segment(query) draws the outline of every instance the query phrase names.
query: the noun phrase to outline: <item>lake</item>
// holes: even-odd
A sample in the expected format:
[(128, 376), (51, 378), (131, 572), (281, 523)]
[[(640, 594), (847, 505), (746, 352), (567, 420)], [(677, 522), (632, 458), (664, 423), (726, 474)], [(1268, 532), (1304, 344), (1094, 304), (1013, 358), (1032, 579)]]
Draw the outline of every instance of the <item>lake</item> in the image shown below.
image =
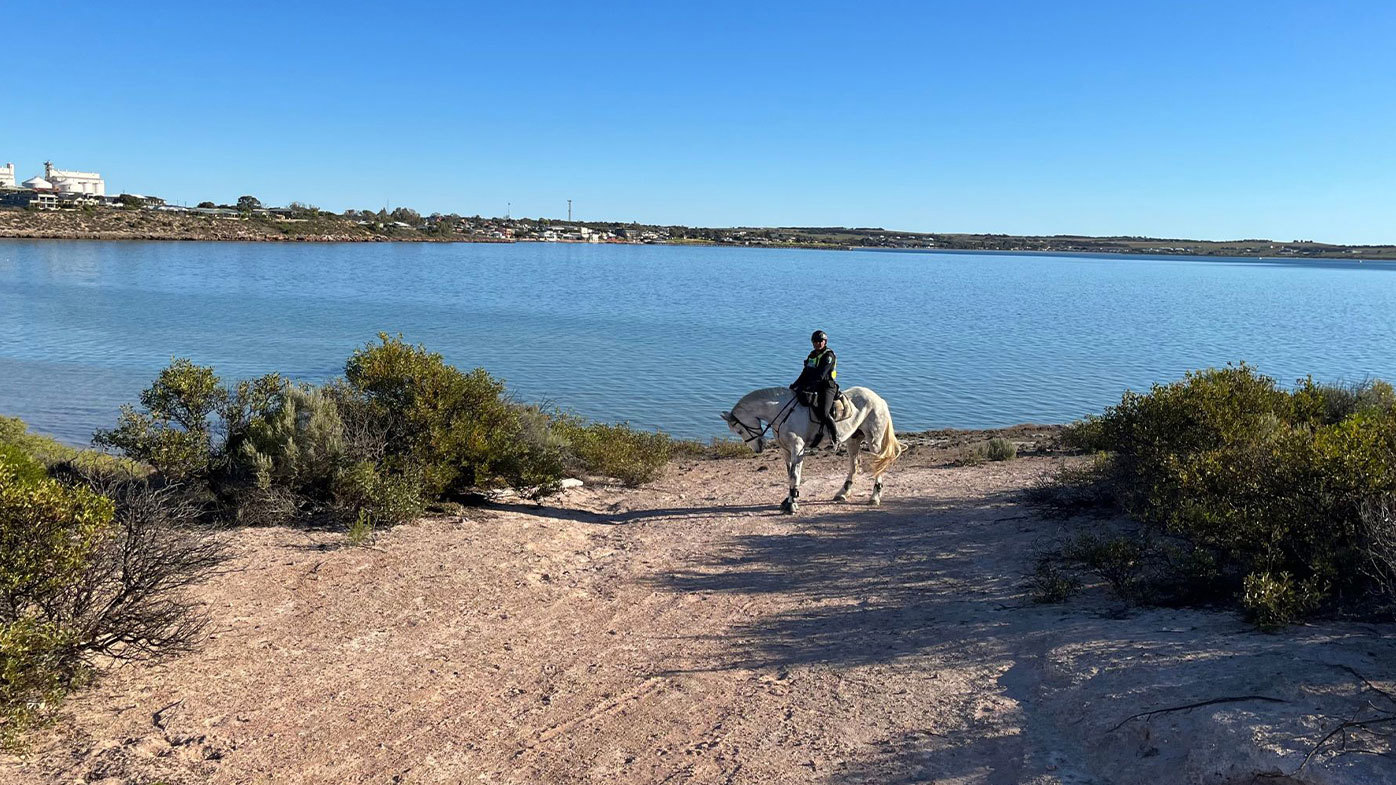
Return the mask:
[(1172, 257), (859, 252), (711, 247), (550, 244), (294, 244), (0, 240), (0, 410), (68, 443), (85, 444), (97, 427), (106, 427), (173, 356), (188, 356), (229, 380), (275, 371), (316, 382), (339, 374), (350, 352), (384, 330), (424, 344), (460, 367), (481, 366), (505, 380), (518, 399), (556, 404), (588, 417), (699, 438), (728, 433), (717, 415), (753, 388), (788, 384), (797, 376), (813, 329), (828, 330), (843, 386), (868, 385), (887, 398), (899, 431), (1068, 421), (1118, 402), (1121, 392), (1179, 378), (1184, 371), (1244, 360), (1287, 384), (1308, 373), (1323, 381), (1396, 378), (1396, 264), (1201, 259)]

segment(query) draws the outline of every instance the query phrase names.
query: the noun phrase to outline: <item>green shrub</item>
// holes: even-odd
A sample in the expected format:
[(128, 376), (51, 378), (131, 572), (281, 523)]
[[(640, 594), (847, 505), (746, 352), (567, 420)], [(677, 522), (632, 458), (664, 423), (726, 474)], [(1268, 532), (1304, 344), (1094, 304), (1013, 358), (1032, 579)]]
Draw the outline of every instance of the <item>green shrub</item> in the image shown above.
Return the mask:
[(334, 487), (334, 504), (340, 519), (351, 522), (362, 521), (375, 528), (388, 527), (411, 521), (420, 515), (424, 508), (421, 483), (416, 477), (405, 474), (390, 474), (369, 462), (359, 462), (343, 470), (336, 479)]
[(1096, 452), (1107, 449), (1108, 445), (1104, 431), (1104, 423), (1101, 417), (1088, 416), (1063, 428), (1059, 437), (1063, 446), (1069, 449), (1085, 452)]
[(561, 419), (554, 427), (567, 438), (573, 468), (583, 472), (617, 479), (628, 487), (635, 487), (656, 479), (672, 456), (673, 442), (665, 433), (641, 431), (624, 424), (581, 423), (570, 419)]
[(975, 466), (980, 465), (988, 461), (988, 446), (986, 442), (978, 442), (961, 447), (952, 462), (956, 466)]
[(344, 460), (344, 427), (334, 401), (319, 390), (306, 387), (286, 385), (270, 399), (264, 408), (249, 418), (236, 437), (229, 440), (230, 458), (237, 474), (259, 491), (282, 488), (314, 502), (328, 501), (335, 476)]
[(21, 453), (52, 471), (72, 470), (84, 473), (142, 477), (149, 472), (149, 468), (134, 461), (119, 458), (94, 451), (78, 449), (65, 445), (50, 437), (28, 432), (27, 425), (19, 418), (0, 416), (0, 448), (12, 455)]
[(128, 458), (150, 465), (170, 482), (182, 482), (207, 478), (213, 458), (212, 417), (227, 402), (228, 396), (212, 368), (196, 365), (186, 358), (175, 358), (168, 367), (162, 370), (154, 383), (140, 394), (141, 411), (129, 405), (123, 406), (116, 428), (96, 431), (92, 442), (98, 446), (117, 450)]
[(1290, 392), (1243, 364), (1188, 374), (1181, 382), (1154, 386), (1148, 394), (1126, 393), (1118, 405), (1073, 427), (1068, 442), (1109, 449), (1109, 463), (1091, 477), (1062, 478), (1055, 486), (1062, 495), (1081, 495), (1091, 487), (1112, 498), (1155, 532), (1186, 542), (1186, 559), (1171, 561), (1183, 595), (1205, 600), (1205, 593), (1241, 590), (1240, 603), (1263, 625), (1283, 624), (1340, 598), (1350, 601), (1383, 587), (1375, 575), (1380, 519), (1371, 515), (1372, 503), (1396, 493), (1396, 396), (1385, 382), (1369, 381), (1354, 385), (1320, 385), (1304, 379)]
[(994, 437), (989, 440), (986, 447), (986, 458), (990, 461), (1010, 461), (1016, 459), (1017, 455), (1017, 448), (1016, 444), (1006, 438), (998, 437)]
[(756, 455), (747, 444), (738, 439), (725, 439), (714, 437), (705, 443), (699, 440), (673, 440), (671, 451), (671, 457), (680, 457), (707, 459), (750, 458)]
[(0, 446), (11, 448), (10, 454), (20, 453), (45, 465), (50, 465), (68, 460), (78, 451), (60, 444), (56, 440), (28, 432), (27, 425), (19, 418), (0, 416)]
[(1308, 420), (1321, 424), (1329, 425), (1338, 423), (1357, 413), (1390, 411), (1396, 404), (1396, 393), (1390, 384), (1382, 380), (1372, 379), (1354, 383), (1319, 384), (1308, 378), (1301, 381), (1294, 392), (1296, 411)]
[(21, 733), (45, 717), (49, 710), (59, 701), (74, 677), (72, 670), (74, 663), (65, 653), (69, 646), (68, 637), (54, 625), (43, 623), (27, 616), (0, 623), (0, 749), (15, 750), (19, 747)]
[(1095, 534), (1083, 534), (1070, 543), (1063, 554), (1066, 559), (1088, 572), (1106, 580), (1116, 596), (1130, 603), (1138, 602), (1145, 596), (1146, 572), (1146, 557), (1149, 553), (1148, 542), (1129, 536), (1119, 536), (1107, 537)]
[(355, 519), (350, 525), (346, 533), (346, 541), (352, 546), (361, 546), (369, 543), (375, 530), (373, 515), (366, 510), (360, 510)]
[(386, 455), (410, 461), (422, 469), (424, 487), (429, 495), (505, 485), (534, 488), (557, 484), (562, 466), (558, 455), (524, 433), (528, 410), (506, 400), (503, 384), (478, 367), (467, 374), (445, 363), (440, 355), (380, 333), (379, 340), (354, 352), (346, 366), (347, 383), (373, 412), (372, 417), (386, 424)]
[(1040, 559), (1029, 579), (1029, 587), (1032, 592), (1033, 601), (1040, 604), (1049, 604), (1062, 602), (1074, 595), (1080, 589), (1080, 581), (1076, 576), (1064, 570), (1051, 559), (1046, 557)]
[(8, 466), (15, 474), (19, 482), (34, 483), (47, 477), (48, 473), (43, 463), (24, 450), (17, 446), (0, 442), (0, 463)]
[(1315, 609), (1326, 591), (1315, 579), (1297, 581), (1287, 572), (1273, 573), (1261, 572), (1247, 575), (1243, 584), (1242, 605), (1258, 627), (1267, 630), (1275, 630), (1299, 621)]
[(67, 488), (54, 480), (20, 471), (9, 461), (0, 461), (0, 739), (9, 741), (58, 697), (76, 672), (78, 660), (72, 653), (75, 630), (52, 618), (74, 589), (85, 586), (84, 578), (102, 541), (110, 536), (114, 508), (110, 500), (82, 488)]

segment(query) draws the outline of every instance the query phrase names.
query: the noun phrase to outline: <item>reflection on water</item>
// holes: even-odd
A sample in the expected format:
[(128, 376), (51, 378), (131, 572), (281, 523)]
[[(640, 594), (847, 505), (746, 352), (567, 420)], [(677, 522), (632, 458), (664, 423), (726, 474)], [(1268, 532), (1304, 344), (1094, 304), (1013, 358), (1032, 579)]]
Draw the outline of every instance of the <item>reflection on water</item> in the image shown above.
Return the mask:
[(840, 382), (872, 387), (887, 397), (900, 430), (1068, 421), (1117, 401), (1122, 391), (1176, 378), (1189, 369), (1245, 360), (1285, 382), (1309, 373), (1325, 380), (1396, 375), (1396, 348), (1392, 336), (1396, 278), (1391, 264), (1259, 262), (1137, 257), (928, 254), (644, 246), (368, 244), (358, 245), (0, 241), (0, 410), (73, 443), (85, 443), (95, 427), (105, 427), (172, 356), (187, 356), (231, 379), (277, 370), (310, 381), (339, 374), (349, 352), (383, 330), (425, 344), (459, 366), (482, 366), (505, 379), (519, 399), (550, 401), (589, 416), (700, 437), (727, 433), (717, 415), (750, 389), (793, 381), (814, 328), (826, 329), (840, 360)]

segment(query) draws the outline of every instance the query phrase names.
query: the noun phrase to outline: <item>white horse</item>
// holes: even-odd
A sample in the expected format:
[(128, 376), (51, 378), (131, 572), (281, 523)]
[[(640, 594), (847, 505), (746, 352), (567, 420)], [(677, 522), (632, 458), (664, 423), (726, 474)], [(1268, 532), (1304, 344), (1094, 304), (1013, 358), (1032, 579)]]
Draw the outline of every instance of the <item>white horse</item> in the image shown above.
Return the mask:
[[(789, 479), (789, 495), (781, 505), (782, 511), (790, 515), (797, 510), (802, 466), (808, 445), (818, 432), (820, 425), (813, 419), (811, 409), (797, 402), (795, 393), (788, 388), (774, 387), (754, 391), (743, 397), (730, 411), (721, 415), (731, 429), (758, 454), (763, 451), (768, 431), (779, 445), (785, 457)], [(890, 413), (885, 401), (870, 389), (855, 386), (844, 391), (854, 409), (853, 414), (837, 424), (839, 438), (846, 443), (849, 460), (848, 476), (842, 488), (833, 498), (837, 501), (846, 501), (858, 469), (860, 449), (866, 447), (874, 457), (870, 470), (874, 478), (872, 505), (879, 505), (883, 488), (882, 476), (905, 449), (896, 438)]]

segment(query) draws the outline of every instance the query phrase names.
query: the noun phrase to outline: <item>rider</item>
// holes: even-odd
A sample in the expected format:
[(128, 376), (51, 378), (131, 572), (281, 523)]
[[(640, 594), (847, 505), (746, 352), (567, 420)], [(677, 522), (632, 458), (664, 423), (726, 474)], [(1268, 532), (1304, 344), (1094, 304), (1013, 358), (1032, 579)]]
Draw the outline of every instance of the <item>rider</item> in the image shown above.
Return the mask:
[(801, 375), (789, 388), (798, 392), (813, 393), (815, 398), (812, 413), (821, 426), (821, 431), (829, 434), (831, 446), (836, 447), (839, 443), (832, 413), (833, 404), (838, 394), (836, 359), (834, 352), (827, 348), (827, 335), (823, 330), (816, 330), (811, 337), (813, 349), (806, 358)]

